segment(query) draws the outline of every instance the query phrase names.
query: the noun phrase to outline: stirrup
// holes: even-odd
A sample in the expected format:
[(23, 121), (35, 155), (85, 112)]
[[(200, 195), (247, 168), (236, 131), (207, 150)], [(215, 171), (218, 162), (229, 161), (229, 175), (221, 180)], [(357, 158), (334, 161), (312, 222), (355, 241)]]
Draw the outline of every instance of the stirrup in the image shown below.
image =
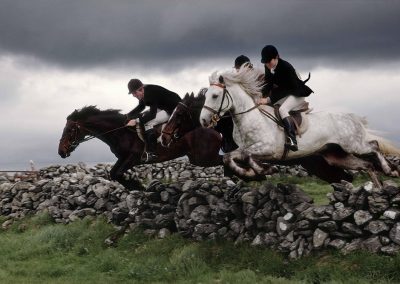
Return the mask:
[(145, 151), (142, 156), (142, 161), (145, 162), (151, 162), (155, 161), (158, 157), (157, 155), (151, 152), (149, 152)]
[(298, 151), (298, 145), (295, 143), (294, 142), (292, 138), (289, 137), (288, 136), (285, 144), (285, 148), (286, 147), (290, 150), (294, 152), (297, 151)]

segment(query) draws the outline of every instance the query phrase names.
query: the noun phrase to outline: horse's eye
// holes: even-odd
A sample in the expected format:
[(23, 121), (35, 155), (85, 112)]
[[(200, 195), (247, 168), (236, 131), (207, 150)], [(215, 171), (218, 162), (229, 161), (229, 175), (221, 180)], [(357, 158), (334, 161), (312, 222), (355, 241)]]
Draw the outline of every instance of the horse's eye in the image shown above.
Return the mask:
[(215, 99), (219, 96), (217, 94), (213, 94), (212, 97), (214, 99)]

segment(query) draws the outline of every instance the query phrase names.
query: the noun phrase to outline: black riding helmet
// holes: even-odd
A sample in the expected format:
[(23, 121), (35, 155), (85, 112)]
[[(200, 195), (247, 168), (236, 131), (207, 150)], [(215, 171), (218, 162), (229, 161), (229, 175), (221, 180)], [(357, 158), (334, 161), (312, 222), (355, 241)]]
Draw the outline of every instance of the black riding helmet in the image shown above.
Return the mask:
[(128, 83), (128, 87), (129, 93), (127, 94), (131, 94), (137, 90), (144, 85), (143, 84), (139, 79), (131, 79)]
[(273, 58), (275, 58), (279, 55), (278, 52), (278, 51), (274, 46), (270, 45), (267, 45), (262, 49), (261, 54), (262, 58), (261, 59), (261, 63), (265, 64), (266, 63), (270, 62)]
[(234, 64), (234, 68), (239, 69), (244, 63), (249, 62), (250, 62), (250, 60), (247, 56), (243, 55), (238, 56), (235, 60)]

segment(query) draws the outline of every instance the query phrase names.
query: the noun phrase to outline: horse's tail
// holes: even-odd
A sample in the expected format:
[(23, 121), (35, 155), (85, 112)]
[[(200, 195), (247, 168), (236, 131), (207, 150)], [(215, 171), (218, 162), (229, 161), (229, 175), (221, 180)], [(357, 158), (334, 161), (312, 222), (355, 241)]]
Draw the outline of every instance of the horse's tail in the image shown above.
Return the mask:
[(369, 141), (373, 141), (373, 140), (377, 141), (379, 148), (380, 152), (385, 155), (391, 155), (400, 157), (400, 148), (399, 148), (392, 142), (387, 139), (384, 138), (374, 134), (369, 131), (368, 130), (367, 139)]

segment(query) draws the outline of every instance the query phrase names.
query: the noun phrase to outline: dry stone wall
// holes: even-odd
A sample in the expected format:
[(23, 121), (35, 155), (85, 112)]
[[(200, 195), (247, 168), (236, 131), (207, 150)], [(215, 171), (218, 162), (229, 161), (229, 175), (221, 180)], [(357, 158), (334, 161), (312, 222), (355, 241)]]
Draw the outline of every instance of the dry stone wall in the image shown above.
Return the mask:
[[(127, 174), (127, 178), (134, 176), (146, 182), (147, 187), (146, 191), (129, 191), (119, 184), (108, 180), (107, 173), (111, 166), (99, 164), (93, 167), (87, 167), (83, 164), (63, 166), (53, 166), (41, 169), (39, 179), (29, 178), (22, 179), (4, 175), (0, 176), (0, 213), (6, 220), (1, 224), (5, 230), (14, 220), (32, 214), (47, 212), (59, 223), (68, 223), (79, 218), (102, 215), (116, 225), (130, 224), (131, 227), (143, 227), (147, 233), (163, 237), (173, 232), (178, 232), (186, 237), (201, 240), (222, 238), (237, 242), (248, 242), (255, 246), (266, 246), (285, 253), (291, 258), (298, 258), (314, 251), (329, 248), (336, 249), (346, 253), (360, 249), (391, 255), (397, 254), (400, 249), (400, 188), (394, 181), (385, 181), (382, 189), (375, 188), (371, 183), (356, 187), (349, 183), (332, 184), (332, 192), (328, 194), (329, 204), (316, 206), (308, 195), (298, 186), (290, 184), (273, 184), (265, 182), (255, 187), (223, 177), (221, 167), (203, 168), (190, 166), (183, 159), (166, 163), (139, 167)], [(283, 173), (303, 176), (307, 174), (302, 168), (281, 168)]]

